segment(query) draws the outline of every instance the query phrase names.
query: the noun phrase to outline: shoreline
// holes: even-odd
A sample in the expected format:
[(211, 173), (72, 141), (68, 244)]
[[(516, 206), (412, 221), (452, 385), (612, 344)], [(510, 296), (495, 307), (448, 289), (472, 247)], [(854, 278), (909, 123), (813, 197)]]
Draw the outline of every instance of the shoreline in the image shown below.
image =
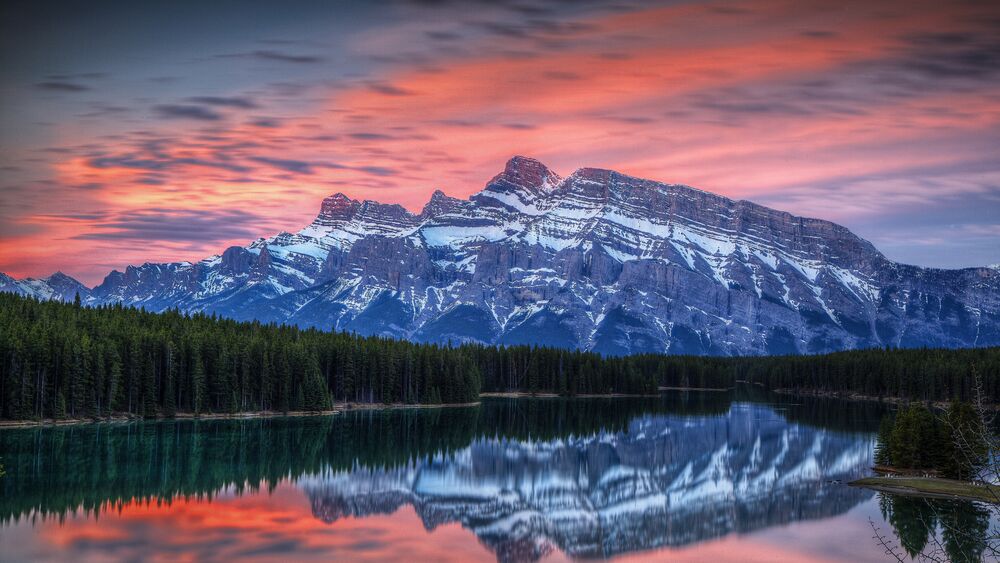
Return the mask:
[(659, 397), (659, 394), (627, 394), (621, 393), (599, 394), (579, 394), (571, 396), (564, 396), (556, 393), (544, 392), (535, 393), (525, 392), (488, 392), (479, 394), (481, 398), (556, 398), (575, 399), (584, 398), (588, 399), (597, 398), (646, 398)]
[(478, 406), (480, 401), (467, 403), (427, 404), (414, 404), (394, 403), (390, 404), (346, 403), (335, 403), (333, 409), (320, 411), (252, 411), (233, 413), (205, 413), (197, 415), (193, 413), (177, 413), (172, 416), (163, 416), (147, 417), (116, 415), (106, 417), (87, 419), (56, 419), (0, 421), (0, 431), (7, 429), (66, 426), (93, 424), (111, 424), (152, 421), (189, 420), (232, 420), (294, 417), (335, 416), (349, 411), (451, 408), (456, 407), (460, 408)]
[(479, 394), (481, 398), (559, 398), (561, 397), (558, 393), (542, 392), (532, 394), (529, 392), (487, 392)]
[(925, 498), (956, 499), (969, 500), (994, 504), (1000, 504), (1000, 487), (994, 485), (980, 484), (935, 477), (893, 476), (877, 476), (862, 478), (849, 482), (847, 486), (871, 489), (876, 491), (899, 495)]
[[(937, 407), (946, 408), (950, 405), (950, 401), (943, 401), (939, 400), (931, 401), (893, 396), (885, 396), (881, 397), (850, 392), (841, 392), (806, 389), (777, 388), (770, 391), (782, 395), (787, 395), (816, 398), (826, 398), (843, 400), (876, 402), (897, 405), (905, 405), (910, 403), (927, 404)], [(1000, 404), (994, 403), (988, 403), (983, 406), (992, 410), (1000, 410)]]
[(334, 406), (340, 412), (370, 410), (395, 410), (418, 409), (459, 408), (479, 406), (482, 401), (473, 401), (475, 402), (459, 403), (421, 404), (389, 403), (391, 404), (377, 403), (335, 403)]
[(667, 386), (659, 386), (657, 391), (691, 391), (714, 392), (727, 392), (735, 389), (735, 387), (720, 388), (702, 387)]

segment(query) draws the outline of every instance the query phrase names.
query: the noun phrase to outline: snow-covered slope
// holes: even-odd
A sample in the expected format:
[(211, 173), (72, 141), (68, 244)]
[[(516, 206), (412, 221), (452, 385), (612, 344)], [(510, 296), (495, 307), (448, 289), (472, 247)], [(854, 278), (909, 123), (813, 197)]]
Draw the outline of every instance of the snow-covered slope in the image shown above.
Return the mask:
[(14, 293), (35, 298), (41, 300), (56, 300), (72, 302), (78, 293), (83, 301), (89, 300), (90, 290), (77, 280), (58, 271), (47, 278), (26, 278), (18, 280), (0, 272), (0, 292)]
[(465, 201), (436, 192), (419, 215), (400, 207), (334, 195), (324, 200), (317, 219), (297, 233), (281, 233), (194, 263), (147, 264), (112, 273), (93, 292), (92, 303), (121, 301), (155, 310), (171, 307), (214, 312), (234, 318), (273, 321), (435, 342), (527, 343), (590, 349), (611, 354), (646, 352), (721, 354), (816, 352), (885, 345), (965, 347), (1000, 344), (1000, 269), (935, 270), (895, 264), (845, 228), (826, 221), (798, 217), (744, 201), (736, 201), (685, 186), (659, 183), (598, 169), (580, 169), (563, 179), (536, 160), (517, 156), (481, 191)]

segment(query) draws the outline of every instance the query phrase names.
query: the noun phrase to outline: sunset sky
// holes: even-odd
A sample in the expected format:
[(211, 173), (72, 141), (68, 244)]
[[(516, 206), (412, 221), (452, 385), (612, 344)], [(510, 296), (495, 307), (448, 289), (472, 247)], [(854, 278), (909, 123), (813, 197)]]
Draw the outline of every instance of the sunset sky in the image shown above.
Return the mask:
[(6, 2), (0, 6), (0, 271), (17, 276), (45, 276), (59, 269), (92, 286), (113, 268), (150, 261), (195, 260), (282, 230), (296, 231), (315, 216), (322, 198), (336, 192), (420, 209), (436, 188), (461, 198), (478, 191), (515, 153), (538, 158), (563, 175), (586, 165), (699, 188), (846, 225), (896, 260), (927, 266), (960, 267), (1000, 262), (1000, 6), (999, 2), (754, 0), (745, 2), (646, 2), (438, 1), (362, 2), (214, 0), (210, 2)]

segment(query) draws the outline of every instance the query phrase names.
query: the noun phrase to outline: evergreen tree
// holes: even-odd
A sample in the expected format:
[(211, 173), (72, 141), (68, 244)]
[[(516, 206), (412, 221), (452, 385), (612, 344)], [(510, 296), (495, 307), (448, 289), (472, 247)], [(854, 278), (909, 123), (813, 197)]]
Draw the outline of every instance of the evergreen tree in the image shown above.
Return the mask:
[(941, 425), (943, 435), (939, 448), (943, 455), (938, 465), (944, 476), (956, 479), (967, 480), (976, 478), (988, 462), (989, 448), (980, 420), (972, 406), (968, 403), (952, 401)]
[(303, 388), (304, 400), (302, 406), (303, 410), (314, 411), (328, 410), (332, 406), (325, 385), (319, 365), (318, 359), (314, 353), (306, 359)]
[[(816, 356), (721, 358), (644, 354), (625, 357), (604, 357), (593, 352), (560, 350), (547, 347), (419, 344), (382, 338), (233, 320), (172, 310), (160, 314), (114, 305), (87, 307), (2, 294), (0, 298), (0, 419), (27, 419), (57, 416), (160, 415), (315, 407), (337, 401), (397, 403), (464, 402), (476, 400), (480, 391), (557, 392), (564, 395), (613, 392), (631, 394), (655, 393), (657, 386), (732, 387), (738, 379), (763, 386), (830, 393), (851, 392), (875, 396), (968, 401), (979, 388), (971, 382), (970, 365), (978, 366), (985, 403), (1000, 403), (1000, 347), (965, 350), (864, 350)], [(898, 440), (882, 440), (890, 457), (899, 452), (907, 465), (942, 466), (945, 458), (932, 459), (925, 448), (909, 449), (905, 444), (926, 439), (943, 445), (952, 436), (917, 412), (899, 417)], [(971, 445), (972, 466), (948, 468), (949, 474), (971, 475), (982, 447)], [(958, 427), (971, 428), (970, 412), (962, 408), (949, 415)]]
[(894, 422), (893, 418), (889, 416), (885, 416), (881, 419), (877, 437), (877, 441), (874, 454), (874, 459), (876, 464), (884, 466), (892, 466), (893, 462), (890, 445)]
[(903, 469), (914, 469), (936, 471), (945, 477), (964, 480), (975, 479), (987, 462), (989, 453), (986, 439), (983, 435), (982, 424), (971, 405), (954, 400), (946, 412), (938, 418), (923, 405), (911, 405), (900, 410), (894, 420), (887, 416), (881, 421), (875, 453), (876, 463)]
[(204, 413), (206, 406), (206, 377), (200, 349), (196, 344), (192, 349), (191, 366), (191, 411), (196, 414)]

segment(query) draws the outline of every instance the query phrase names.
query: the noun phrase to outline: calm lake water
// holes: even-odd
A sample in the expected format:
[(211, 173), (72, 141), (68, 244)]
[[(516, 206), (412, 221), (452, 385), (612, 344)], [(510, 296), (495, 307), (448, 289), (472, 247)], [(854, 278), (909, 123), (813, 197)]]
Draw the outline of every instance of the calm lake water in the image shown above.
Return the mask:
[(953, 518), (969, 536), (943, 538), (951, 553), (972, 559), (979, 556), (977, 540), (990, 524), (985, 512), (970, 503), (934, 504), (881, 495), (844, 485), (870, 468), (881, 409), (877, 404), (782, 398), (744, 389), (726, 393), (671, 392), (658, 399), (490, 399), (478, 407), (354, 412), (330, 417), (99, 424), (0, 431), (0, 457), (8, 475), (0, 478), (0, 559), (7, 561), (235, 560), (552, 561), (580, 558), (691, 561), (888, 561), (873, 537), (870, 521), (912, 550), (927, 540), (927, 520)]

